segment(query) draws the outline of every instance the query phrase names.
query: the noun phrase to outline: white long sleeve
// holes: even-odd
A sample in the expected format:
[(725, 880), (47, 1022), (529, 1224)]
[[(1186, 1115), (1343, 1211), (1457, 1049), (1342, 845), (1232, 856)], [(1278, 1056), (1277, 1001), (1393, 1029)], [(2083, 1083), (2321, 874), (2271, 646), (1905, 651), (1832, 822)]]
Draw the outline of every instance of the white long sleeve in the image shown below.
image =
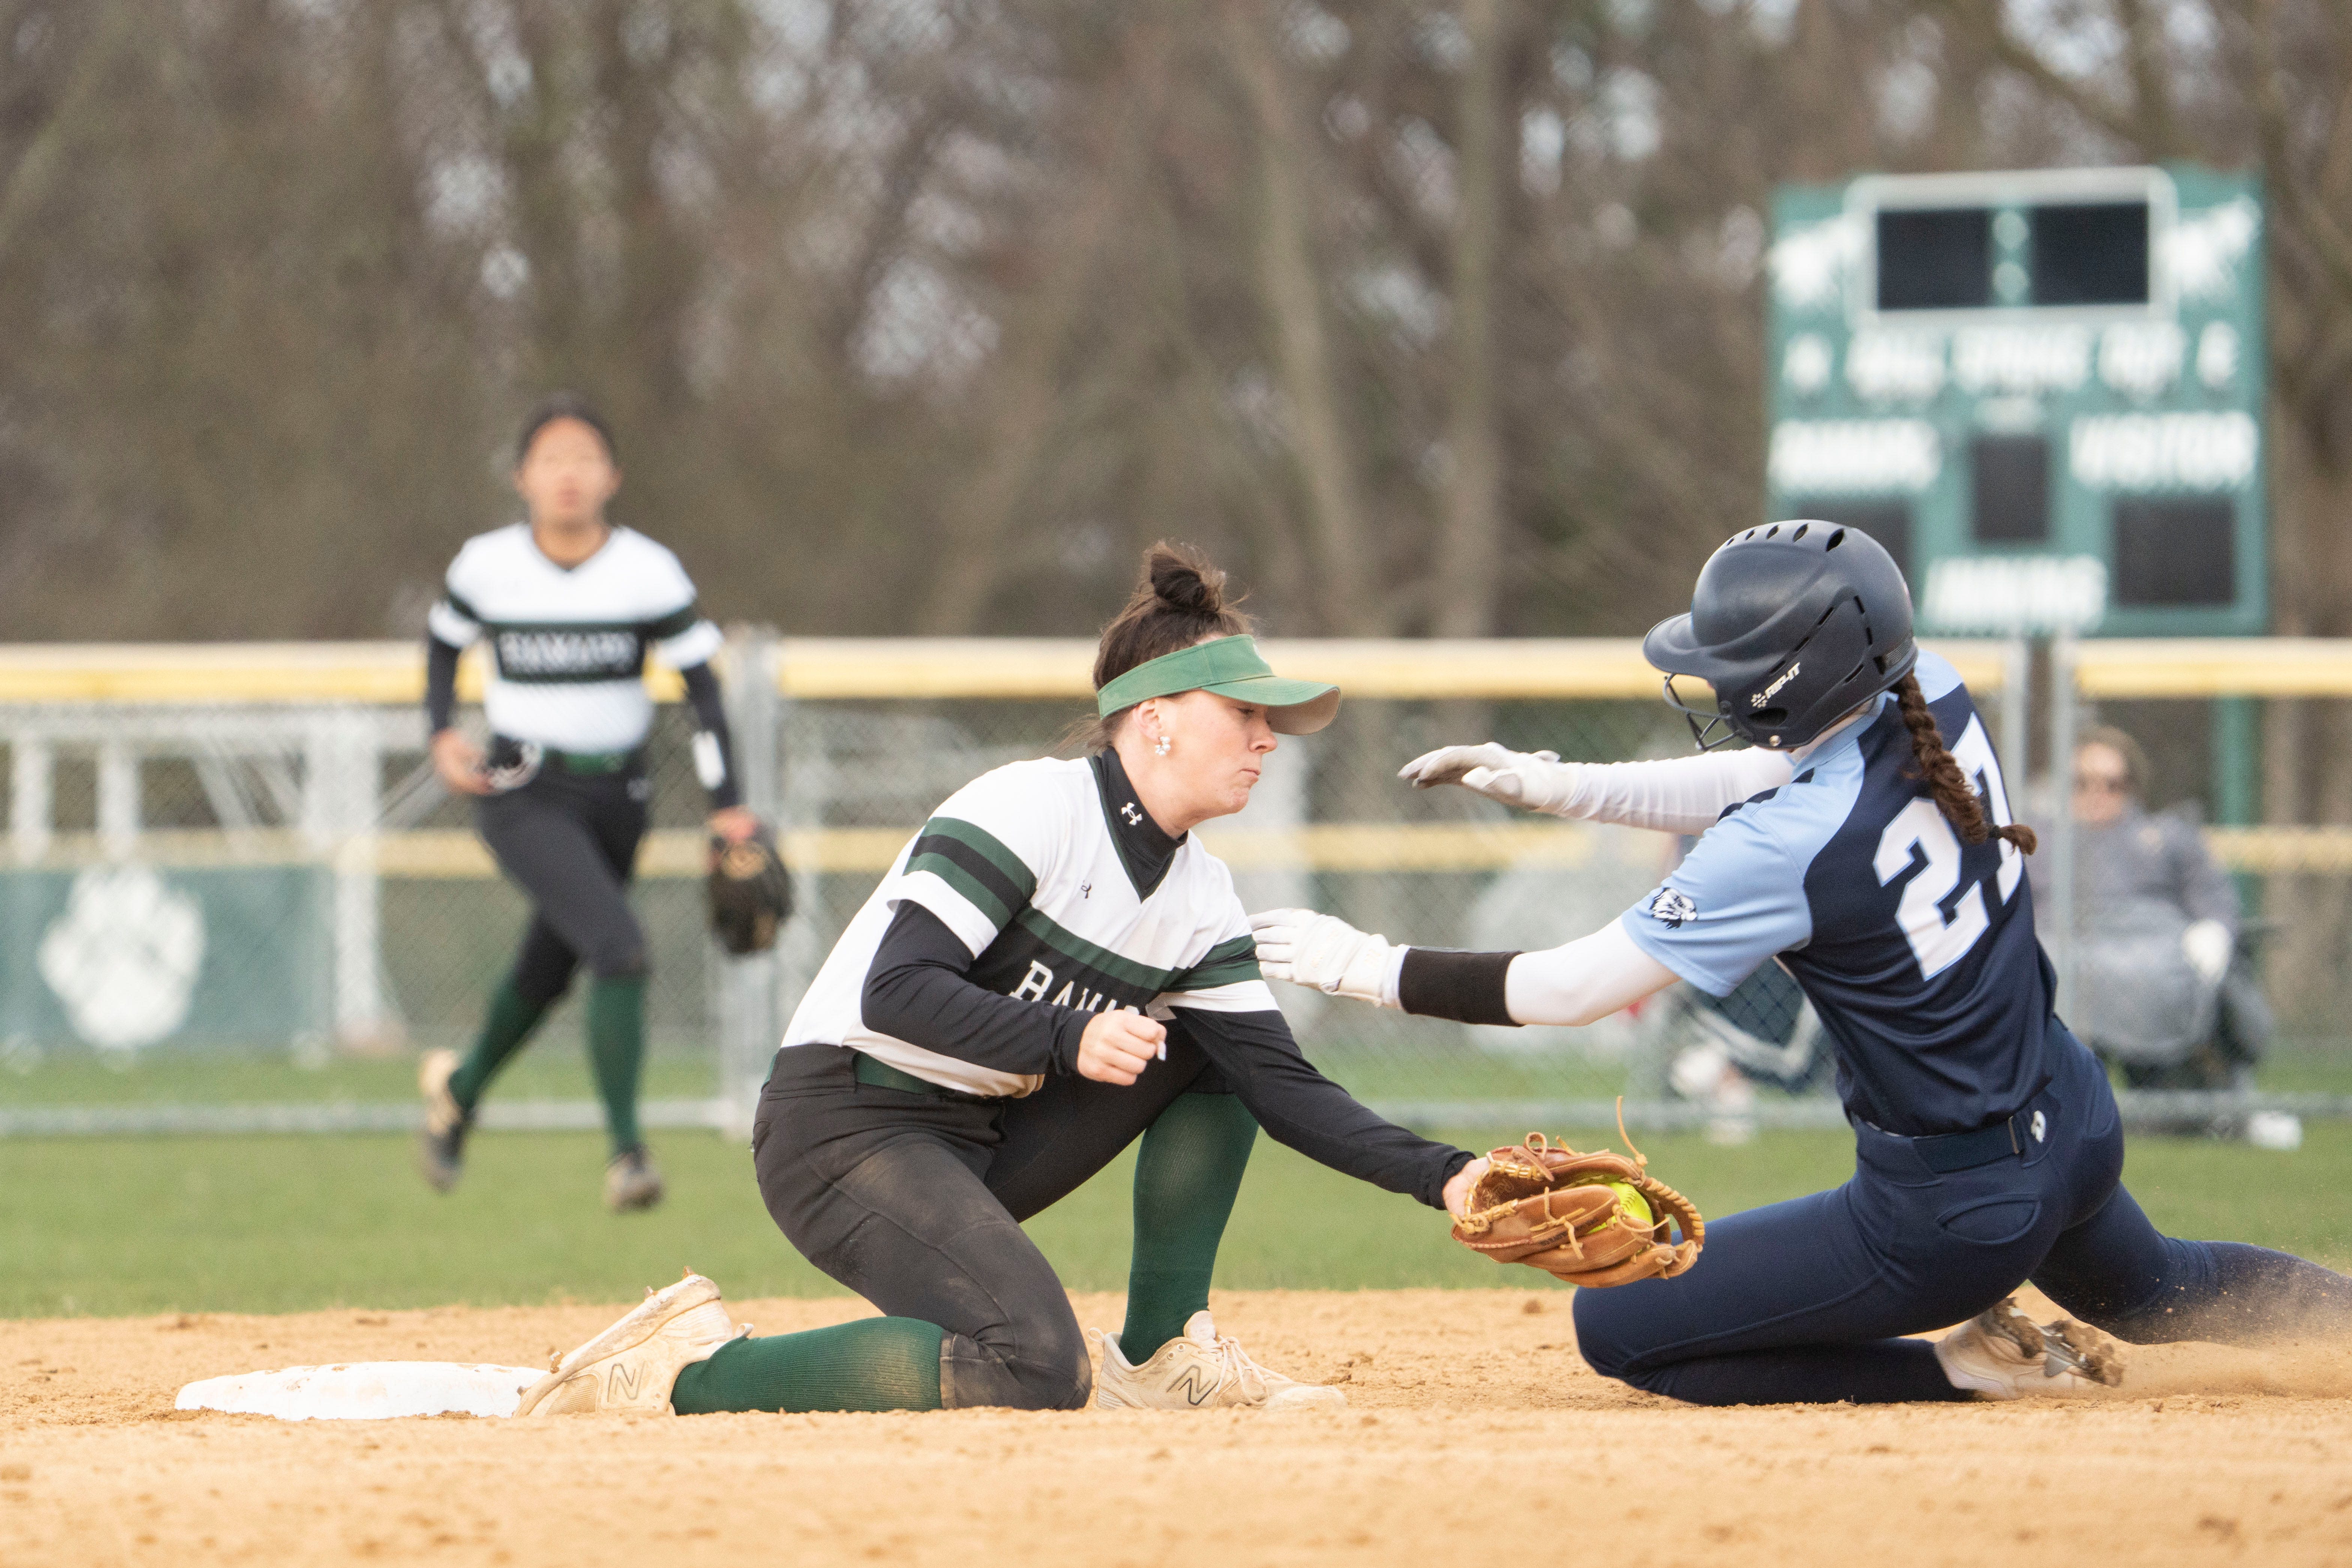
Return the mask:
[(1505, 978), (1505, 1002), (1511, 1019), (1521, 1024), (1581, 1026), (1601, 1019), (1677, 982), (1678, 976), (1636, 945), (1623, 930), (1621, 919), (1585, 937), (1550, 950), (1520, 953), (1510, 963)]
[(1685, 834), (1700, 834), (1716, 822), (1725, 807), (1790, 782), (1793, 773), (1790, 753), (1757, 748), (1655, 761), (1577, 765), (1575, 789), (1561, 816)]

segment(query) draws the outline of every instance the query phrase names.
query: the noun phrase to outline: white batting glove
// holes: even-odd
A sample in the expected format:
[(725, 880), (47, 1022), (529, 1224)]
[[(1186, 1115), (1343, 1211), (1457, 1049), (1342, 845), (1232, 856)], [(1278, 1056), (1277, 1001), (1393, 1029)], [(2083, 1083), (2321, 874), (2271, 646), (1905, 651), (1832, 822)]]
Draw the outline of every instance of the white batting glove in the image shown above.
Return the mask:
[(1250, 915), (1260, 967), (1265, 976), (1390, 1007), (1397, 1006), (1397, 979), (1405, 948), (1389, 944), (1381, 935), (1362, 932), (1339, 918), (1303, 909), (1280, 909)]
[(2229, 930), (2221, 921), (2209, 919), (2194, 922), (2182, 932), (2181, 944), (2184, 956), (2202, 982), (2208, 985), (2217, 984), (2227, 971), (2234, 944)]
[(1454, 783), (1512, 807), (1564, 816), (1575, 795), (1581, 764), (1564, 763), (1550, 750), (1523, 754), (1492, 742), (1476, 745), (1444, 747), (1418, 757), (1400, 770), (1399, 775), (1422, 789)]

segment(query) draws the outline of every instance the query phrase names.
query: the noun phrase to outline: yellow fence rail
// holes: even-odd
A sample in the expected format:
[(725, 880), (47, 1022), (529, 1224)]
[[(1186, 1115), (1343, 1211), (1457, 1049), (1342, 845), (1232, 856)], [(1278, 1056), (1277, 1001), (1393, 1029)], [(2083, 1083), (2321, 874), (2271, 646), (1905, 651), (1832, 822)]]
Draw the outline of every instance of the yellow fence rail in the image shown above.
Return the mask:
[[(20, 645), (0, 648), (0, 704), (228, 705), (412, 704), (423, 700), (424, 672), (420, 645), (396, 641), (329, 644)], [(1336, 683), (1351, 695), (1382, 699), (1591, 700), (1654, 698), (1661, 679), (1630, 637), (1409, 640), (1269, 639), (1265, 651), (1286, 674)], [(1076, 638), (782, 638), (773, 642), (776, 689), (783, 697), (810, 700), (1080, 700), (1090, 694), (1094, 643)], [(2004, 644), (1951, 640), (1928, 644), (1952, 659), (1974, 690), (1997, 691), (2008, 674)], [(656, 700), (677, 701), (683, 691), (676, 673), (656, 667), (646, 679)], [(479, 656), (471, 653), (460, 667), (460, 700), (479, 700)]]
[[(1587, 863), (1594, 851), (1591, 828), (1568, 823), (1401, 823), (1381, 822), (1261, 829), (1233, 826), (1202, 832), (1203, 845), (1237, 870), (1461, 872), (1532, 866), (1567, 868)], [(430, 829), (352, 837), (323, 852), (342, 870), (363, 869), (386, 878), (436, 880), (493, 878), (499, 868), (479, 838), (471, 831)], [(321, 847), (296, 831), (147, 830), (139, 839), (139, 858), (160, 867), (264, 866), (317, 863)], [(782, 834), (779, 847), (789, 866), (806, 872), (880, 874), (917, 830), (905, 827), (798, 829)], [(707, 871), (707, 836), (689, 829), (651, 832), (640, 853), (638, 874), (649, 878), (700, 877)], [(20, 863), (37, 868), (75, 868), (120, 858), (94, 833), (56, 835), (40, 858)]]
[(2352, 640), (2304, 638), (2206, 638), (2202, 639), (2095, 639), (2074, 644), (2071, 656), (2077, 689), (2084, 697), (2122, 699), (2176, 699), (2238, 696), (2283, 698), (2352, 696)]
[[(1594, 854), (1593, 830), (1581, 824), (1544, 822), (1398, 823), (1317, 823), (1291, 828), (1202, 829), (1202, 844), (1237, 871), (1441, 873), (1575, 867), (1588, 863)], [(415, 830), (349, 838), (325, 853), (341, 869), (368, 869), (384, 878), (433, 880), (495, 878), (499, 868), (475, 833), (462, 830)], [(2204, 837), (2221, 866), (2247, 873), (2352, 873), (2352, 827), (2209, 827)], [(320, 848), (296, 832), (149, 829), (139, 839), (139, 859), (160, 868), (316, 864)], [(916, 831), (909, 826), (803, 829), (784, 833), (779, 846), (789, 866), (803, 872), (879, 875)], [(647, 835), (637, 874), (653, 879), (699, 877), (706, 872), (707, 837), (696, 830), (662, 830)], [(73, 869), (119, 858), (95, 834), (75, 833), (53, 837), (42, 856), (20, 865)]]
[[(422, 700), (424, 676), (420, 645), (405, 642), (15, 646), (0, 647), (0, 704), (406, 704)], [(1265, 651), (1286, 673), (1334, 682), (1356, 696), (1391, 699), (1569, 700), (1654, 697), (1660, 682), (1632, 638), (1498, 638), (1493, 639), (1268, 639)], [(778, 693), (804, 700), (1074, 699), (1087, 695), (1094, 644), (1078, 638), (784, 638), (772, 642)], [(2352, 697), (2352, 638), (2087, 639), (2070, 652), (2078, 691), (2090, 698)], [(1998, 691), (2010, 676), (2008, 645), (1991, 641), (1931, 639), (1927, 645), (1952, 660), (1973, 689)], [(682, 693), (676, 673), (656, 668), (647, 680), (658, 700), (677, 700)], [(461, 665), (460, 697), (477, 700), (481, 690), (478, 655)]]

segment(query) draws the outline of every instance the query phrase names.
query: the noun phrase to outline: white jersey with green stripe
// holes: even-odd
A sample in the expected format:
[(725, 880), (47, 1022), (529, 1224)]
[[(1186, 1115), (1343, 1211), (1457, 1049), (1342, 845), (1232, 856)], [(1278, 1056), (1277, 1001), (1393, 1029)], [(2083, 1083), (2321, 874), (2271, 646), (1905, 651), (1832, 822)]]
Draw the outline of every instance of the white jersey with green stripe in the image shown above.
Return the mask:
[(1003, 1072), (918, 1047), (866, 1026), (860, 1005), (870, 965), (901, 900), (916, 901), (952, 930), (975, 956), (966, 978), (995, 993), (1087, 1012), (1125, 1007), (1165, 1019), (1172, 1007), (1241, 1013), (1275, 1012), (1276, 1004), (1258, 971), (1252, 934), (1227, 868), (1189, 834), (1172, 841), (1150, 822), (1117, 768), (1099, 759), (1022, 761), (985, 773), (951, 795), (900, 852), (888, 873), (844, 931), (791, 1021), (782, 1046), (845, 1046), (944, 1088), (989, 1096), (1022, 1096), (1040, 1087), (1043, 1077)]
[(496, 733), (570, 752), (626, 751), (645, 742), (655, 710), (641, 679), (646, 654), (653, 648), (675, 669), (708, 662), (722, 645), (721, 634), (698, 609), (695, 589), (675, 553), (630, 528), (614, 527), (598, 552), (569, 569), (557, 564), (539, 550), (528, 523), (519, 522), (468, 540), (447, 572), (444, 594), (427, 620), (434, 637), (458, 648), (487, 638), (490, 656), (484, 695), (485, 717)]

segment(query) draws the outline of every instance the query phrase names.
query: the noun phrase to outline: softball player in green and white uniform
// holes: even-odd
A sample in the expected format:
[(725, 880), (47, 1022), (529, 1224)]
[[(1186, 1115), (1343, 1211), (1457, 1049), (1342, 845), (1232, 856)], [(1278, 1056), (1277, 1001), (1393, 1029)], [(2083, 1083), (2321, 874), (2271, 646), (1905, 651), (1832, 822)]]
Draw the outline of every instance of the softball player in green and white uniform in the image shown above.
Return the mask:
[[(715, 1284), (690, 1275), (574, 1352), (523, 1401), (525, 1413), (635, 1405), (683, 1412), (1084, 1405), (1167, 1407), (1341, 1404), (1341, 1395), (1270, 1373), (1217, 1331), (1205, 1308), (1215, 1254), (1257, 1127), (1326, 1164), (1440, 1208), (1457, 1203), (1477, 1172), (1470, 1154), (1381, 1121), (1306, 1062), (1258, 973), (1248, 921), (1226, 869), (1189, 830), (1244, 806), (1278, 734), (1319, 730), (1338, 706), (1337, 689), (1276, 678), (1221, 594), (1222, 575), (1195, 554), (1160, 545), (1148, 559), (1145, 583), (1104, 637), (1096, 668), (1100, 722), (1084, 760), (1020, 762), (978, 778), (939, 807), (848, 927), (793, 1021), (754, 1121), (754, 1167), (771, 1215), (804, 1256), (888, 1315), (803, 1333), (735, 1342)], [(1139, 1135), (1134, 1248), (1125, 1327), (1105, 1335), (1099, 1382), (1062, 1283), (1019, 1225), (1100, 1171)]]
[[(740, 841), (759, 826), (740, 803), (719, 683), (709, 666), (722, 638), (697, 607), (696, 590), (674, 553), (639, 532), (607, 523), (603, 510), (621, 482), (608, 429), (584, 401), (561, 394), (534, 409), (520, 436), (515, 481), (529, 519), (471, 539), (458, 552), (428, 621), (426, 701), (433, 762), (448, 788), (479, 797), (477, 826), (505, 874), (530, 898), (534, 911), (511, 972), (497, 991), (470, 1052), (429, 1051), (420, 1068), (426, 1112), (419, 1159), (425, 1179), (441, 1191), (456, 1184), (476, 1109), (493, 1078), (523, 1046), (582, 965), (589, 969), (588, 1050), (612, 1144), (604, 1196), (615, 1211), (651, 1207), (664, 1190), (639, 1134), (636, 1109), (644, 1051), (646, 942), (625, 895), (648, 819), (645, 742), (656, 715), (642, 678), (649, 650), (681, 672), (698, 728), (694, 752), (717, 837)], [(484, 706), (493, 740), (487, 756), (453, 724), (459, 652), (479, 640), (490, 651)]]

